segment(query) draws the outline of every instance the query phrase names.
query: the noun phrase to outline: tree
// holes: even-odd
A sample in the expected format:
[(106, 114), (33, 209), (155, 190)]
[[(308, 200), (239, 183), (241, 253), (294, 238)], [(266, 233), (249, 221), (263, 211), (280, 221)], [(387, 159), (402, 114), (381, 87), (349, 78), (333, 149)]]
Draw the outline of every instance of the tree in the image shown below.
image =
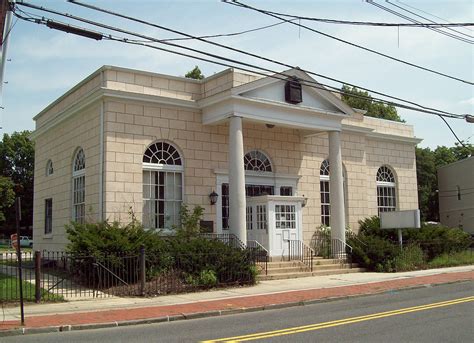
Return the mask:
[(419, 207), (421, 214), (422, 220), (426, 221), (430, 220), (434, 221), (438, 221), (438, 200), (436, 192), (437, 186), (437, 172), (434, 153), (428, 148), (423, 149), (421, 148), (416, 148), (416, 164), (417, 172), (418, 194)]
[(202, 73), (199, 67), (197, 66), (195, 66), (194, 69), (193, 69), (185, 74), (185, 77), (188, 78), (200, 80), (204, 78), (205, 77)]
[(13, 205), (15, 198), (14, 185), (12, 181), (8, 178), (3, 176), (0, 176), (0, 222), (2, 222), (6, 220), (5, 211), (7, 209)]
[(343, 101), (350, 106), (357, 109), (365, 110), (367, 111), (365, 115), (373, 117), (395, 121), (400, 122), (405, 122), (399, 116), (395, 107), (391, 105), (386, 105), (378, 102), (374, 102), (372, 98), (368, 92), (359, 90), (355, 87), (351, 87), (343, 84), (342, 90), (343, 92), (342, 97), (342, 101)]
[[(2, 142), (0, 142), (0, 175), (6, 177), (10, 178), (14, 185), (13, 189), (16, 197), (20, 197), (22, 206), (21, 217), (22, 219), (20, 224), (29, 228), (32, 226), (33, 208), (33, 187), (34, 165), (34, 143), (29, 139), (30, 131), (23, 131), (21, 132), (14, 132), (12, 135), (4, 134)], [(7, 228), (13, 228), (15, 225), (15, 212), (12, 205), (5, 211), (6, 223)]]

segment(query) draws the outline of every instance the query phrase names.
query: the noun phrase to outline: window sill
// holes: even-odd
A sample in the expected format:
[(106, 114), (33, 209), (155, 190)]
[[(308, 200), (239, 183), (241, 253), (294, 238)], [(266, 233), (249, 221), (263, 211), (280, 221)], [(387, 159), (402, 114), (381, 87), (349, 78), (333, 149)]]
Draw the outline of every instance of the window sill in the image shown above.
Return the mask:
[(45, 234), (43, 237), (43, 239), (53, 239), (53, 234), (52, 233), (50, 234)]

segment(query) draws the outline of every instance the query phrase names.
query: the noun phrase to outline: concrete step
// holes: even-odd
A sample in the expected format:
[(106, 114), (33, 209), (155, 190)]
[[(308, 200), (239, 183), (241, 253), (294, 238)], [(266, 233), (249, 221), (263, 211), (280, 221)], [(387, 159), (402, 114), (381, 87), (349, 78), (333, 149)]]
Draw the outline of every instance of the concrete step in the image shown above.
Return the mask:
[(354, 273), (366, 271), (364, 268), (346, 268), (339, 268), (320, 270), (313, 270), (313, 272), (303, 272), (281, 273), (275, 273), (277, 274), (270, 273), (266, 275), (265, 274), (261, 274), (257, 276), (257, 281), (272, 280), (286, 279), (293, 278), (297, 278), (313, 276), (335, 275), (340, 274)]
[[(276, 268), (275, 267), (271, 268), (267, 268), (267, 274), (280, 274), (289, 273), (291, 274), (301, 272), (309, 272), (310, 267), (302, 264), (301, 265), (288, 267)], [(352, 267), (348, 264), (325, 264), (323, 265), (313, 265), (313, 272), (318, 271), (332, 270), (343, 269), (348, 269)], [(353, 263), (352, 268), (358, 268), (357, 264)]]

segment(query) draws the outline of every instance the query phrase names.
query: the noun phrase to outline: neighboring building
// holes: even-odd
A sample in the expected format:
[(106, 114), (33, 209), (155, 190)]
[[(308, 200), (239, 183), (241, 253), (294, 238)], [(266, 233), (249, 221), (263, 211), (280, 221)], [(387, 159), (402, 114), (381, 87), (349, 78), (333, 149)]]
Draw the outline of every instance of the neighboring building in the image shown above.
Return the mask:
[[(67, 242), (64, 226), (74, 220), (79, 222), (105, 220), (129, 221), (131, 210), (149, 228), (168, 230), (179, 221), (179, 209), (182, 204), (203, 206), (205, 210), (204, 218), (215, 233), (232, 232), (242, 239), (255, 239), (270, 248), (272, 255), (283, 254), (285, 239), (295, 239), (309, 242), (315, 230), (323, 224), (331, 225), (334, 238), (345, 240), (344, 229), (347, 225), (356, 231), (360, 219), (385, 211), (417, 208), (417, 195), (415, 147), (420, 140), (414, 137), (412, 127), (406, 124), (363, 116), (363, 112), (351, 108), (300, 70), (284, 71), (290, 81), (251, 75), (228, 69), (202, 80), (196, 80), (108, 66), (104, 66), (74, 87), (36, 116), (35, 147), (34, 243), (37, 249), (62, 250)], [(214, 191), (218, 194), (217, 203), (211, 206), (209, 195)], [(306, 80), (302, 85), (292, 77)], [(309, 82), (322, 88), (308, 87)]]
[(451, 227), (458, 227), (474, 236), (474, 157), (470, 157), (465, 159), (449, 164), (438, 169), (438, 178), (440, 222), (444, 225)]

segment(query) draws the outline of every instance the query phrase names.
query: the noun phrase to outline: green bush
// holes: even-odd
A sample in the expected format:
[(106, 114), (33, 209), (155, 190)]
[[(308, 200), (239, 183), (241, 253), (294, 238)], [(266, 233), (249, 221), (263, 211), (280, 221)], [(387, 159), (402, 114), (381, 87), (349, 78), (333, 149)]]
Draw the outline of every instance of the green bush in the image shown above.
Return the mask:
[(397, 255), (399, 247), (387, 240), (376, 236), (367, 236), (361, 235), (356, 239), (348, 239), (348, 244), (353, 247), (353, 253), (352, 255), (353, 261), (370, 270), (389, 272), (394, 271), (394, 260)]
[(89, 256), (93, 259), (80, 259), (76, 269), (86, 268), (85, 264), (92, 264), (94, 260), (107, 259), (108, 267), (115, 273), (125, 280), (130, 280), (134, 275), (126, 275), (123, 266), (124, 261), (119, 256), (138, 256), (141, 245), (145, 246), (146, 266), (146, 276), (148, 281), (164, 275), (168, 272), (178, 273), (187, 284), (211, 287), (217, 284), (234, 283), (255, 283), (256, 275), (249, 251), (234, 248), (220, 241), (207, 239), (199, 236), (200, 228), (199, 224), (203, 211), (202, 207), (195, 207), (191, 213), (184, 205), (181, 211), (181, 226), (175, 228), (176, 236), (164, 236), (153, 230), (145, 230), (139, 222), (132, 216), (132, 221), (128, 224), (122, 224), (115, 222), (87, 223), (83, 224), (73, 223), (65, 227), (70, 242), (67, 246), (67, 252), (77, 256)]
[(417, 245), (409, 245), (404, 247), (395, 257), (393, 264), (394, 270), (397, 272), (414, 270), (423, 268), (426, 264), (423, 250)]
[(423, 250), (428, 260), (431, 260), (437, 256), (466, 250), (471, 245), (470, 235), (459, 228), (451, 228), (440, 225), (431, 225), (423, 225), (421, 229), (412, 229), (404, 230), (404, 240), (411, 243), (419, 244)]
[(404, 248), (401, 252), (398, 246), (397, 230), (385, 230), (380, 229), (380, 219), (376, 216), (359, 221), (360, 227), (358, 235), (347, 235), (348, 242), (353, 248), (353, 260), (369, 270), (382, 271), (393, 271), (412, 270), (425, 267), (429, 262), (438, 256), (462, 251), (467, 249), (471, 243), (469, 234), (457, 228), (450, 228), (440, 225), (423, 224), (420, 229), (403, 229)]

